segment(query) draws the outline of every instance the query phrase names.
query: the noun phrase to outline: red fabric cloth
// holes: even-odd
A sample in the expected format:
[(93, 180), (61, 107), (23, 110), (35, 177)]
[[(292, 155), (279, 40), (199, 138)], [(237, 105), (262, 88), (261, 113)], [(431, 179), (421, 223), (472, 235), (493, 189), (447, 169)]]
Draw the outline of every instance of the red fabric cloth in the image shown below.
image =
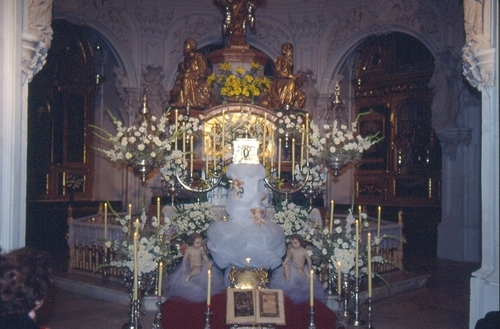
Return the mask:
[[(166, 301), (162, 307), (161, 315), (162, 317), (162, 324), (164, 329), (190, 329), (203, 328), (205, 324), (205, 313), (207, 308), (205, 303), (195, 303), (178, 298), (174, 298)], [(285, 310), (286, 326), (277, 326), (277, 328), (302, 329), (308, 328), (310, 319), (310, 308), (309, 303), (295, 304), (290, 299), (285, 297)], [(211, 297), (211, 312), (213, 313), (210, 319), (210, 324), (212, 329), (227, 329), (226, 320), (226, 293), (222, 293)], [(315, 311), (315, 324), (317, 329), (334, 328), (336, 317), (334, 312), (321, 302), (315, 299), (314, 313)]]

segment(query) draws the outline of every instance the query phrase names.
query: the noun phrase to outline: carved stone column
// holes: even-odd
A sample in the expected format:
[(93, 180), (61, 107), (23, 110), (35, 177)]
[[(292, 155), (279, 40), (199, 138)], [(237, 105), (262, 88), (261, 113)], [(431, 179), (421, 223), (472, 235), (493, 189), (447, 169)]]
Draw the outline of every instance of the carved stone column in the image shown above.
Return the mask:
[(26, 199), (27, 145), (27, 111), (28, 82), (42, 67), (50, 44), (51, 32), (51, 20), (52, 0), (2, 0), (0, 4), (0, 29), (5, 32), (0, 40), (0, 70), (2, 77), (0, 84), (0, 120), (1, 124), (0, 135), (0, 158), (3, 159), (0, 174), (0, 244), (3, 252), (25, 246), (26, 224)]
[(466, 35), (466, 43), (463, 48), (464, 74), (472, 85), (482, 92), (481, 109), (482, 128), (481, 145), (481, 175), (482, 247), (481, 268), (472, 274), (471, 282), (470, 317), (469, 327), (473, 328), (477, 320), (483, 317), (487, 312), (499, 309), (499, 236), (499, 205), (500, 201), (499, 182), (499, 121), (498, 104), (499, 100), (498, 77), (498, 55), (495, 55), (498, 50), (498, 42), (499, 5), (497, 0), (464, 0), (464, 23)]
[(30, 0), (29, 3), (28, 26), (27, 30), (23, 31), (22, 48), (23, 48), (22, 61), (23, 85), (26, 81), (30, 82), (33, 76), (42, 68), (46, 61), (47, 52), (50, 47), (53, 33), (51, 26), (52, 20), (52, 0)]

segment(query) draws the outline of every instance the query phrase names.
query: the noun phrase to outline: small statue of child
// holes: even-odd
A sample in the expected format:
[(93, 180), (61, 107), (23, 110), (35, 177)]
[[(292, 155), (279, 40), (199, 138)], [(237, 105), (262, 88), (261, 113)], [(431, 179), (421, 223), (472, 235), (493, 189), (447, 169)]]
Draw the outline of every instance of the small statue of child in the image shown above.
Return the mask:
[(258, 224), (260, 226), (264, 225), (267, 223), (264, 217), (264, 212), (262, 208), (256, 207), (257, 208), (252, 208), (250, 209), (252, 213), (254, 222)]
[(307, 249), (302, 247), (303, 239), (299, 234), (295, 234), (290, 237), (290, 244), (287, 253), (287, 255), (283, 263), (285, 276), (285, 281), (290, 283), (290, 274), (291, 268), (290, 263), (289, 265), (290, 260), (296, 265), (298, 274), (303, 277), (306, 277), (304, 270), (306, 260), (310, 270), (312, 267), (312, 261)]
[(189, 245), (184, 254), (182, 265), (183, 272), (185, 272), (187, 268), (189, 261), (190, 271), (184, 281), (186, 283), (194, 276), (200, 274), (203, 266), (203, 261), (207, 262), (207, 266), (210, 270), (212, 264), (209, 260), (204, 246), (203, 245), (203, 239), (201, 235), (197, 233), (193, 233), (190, 237), (189, 241)]

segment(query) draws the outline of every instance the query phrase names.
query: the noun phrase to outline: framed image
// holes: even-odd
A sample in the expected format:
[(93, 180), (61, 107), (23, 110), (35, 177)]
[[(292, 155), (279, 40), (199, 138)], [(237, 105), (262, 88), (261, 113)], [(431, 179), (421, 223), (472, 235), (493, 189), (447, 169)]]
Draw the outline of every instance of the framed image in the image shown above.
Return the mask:
[(268, 324), (285, 325), (284, 295), (282, 290), (276, 289), (243, 289), (227, 288), (227, 307), (226, 320), (227, 324)]

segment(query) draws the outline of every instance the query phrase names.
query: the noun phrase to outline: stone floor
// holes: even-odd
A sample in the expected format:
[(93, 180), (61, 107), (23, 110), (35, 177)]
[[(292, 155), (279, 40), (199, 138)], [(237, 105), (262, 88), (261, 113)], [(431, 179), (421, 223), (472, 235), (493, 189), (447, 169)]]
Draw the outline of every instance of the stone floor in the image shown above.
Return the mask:
[[(397, 294), (382, 297), (372, 304), (373, 315), (372, 324), (374, 328), (383, 329), (418, 329), (422, 328), (431, 329), (455, 329), (468, 328), (469, 298), (469, 280), (471, 272), (479, 268), (478, 264), (449, 261), (443, 260), (419, 262), (416, 266), (405, 266), (409, 272), (417, 274), (429, 274), (427, 283), (424, 287)], [(116, 300), (116, 296), (92, 297), (83, 285), (78, 289), (68, 289), (62, 284), (58, 284), (53, 290), (38, 314), (38, 321), (52, 329), (95, 329), (122, 328), (128, 321), (129, 308), (123, 300), (116, 302), (106, 300)], [(140, 318), (142, 328), (151, 328), (154, 319), (155, 311), (149, 311)], [(367, 306), (362, 304), (361, 313), (366, 319), (367, 311)], [(116, 291), (120, 294), (121, 285), (116, 283)]]

